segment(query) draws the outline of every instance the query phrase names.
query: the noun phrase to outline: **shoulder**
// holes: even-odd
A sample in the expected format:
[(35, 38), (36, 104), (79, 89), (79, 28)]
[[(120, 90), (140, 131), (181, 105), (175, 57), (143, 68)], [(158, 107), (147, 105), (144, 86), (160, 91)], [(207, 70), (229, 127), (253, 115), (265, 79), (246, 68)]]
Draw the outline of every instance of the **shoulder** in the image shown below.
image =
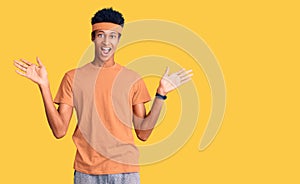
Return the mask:
[(74, 75), (77, 69), (72, 69), (68, 71), (64, 74), (70, 76)]
[(130, 85), (134, 90), (138, 90), (145, 87), (145, 83), (143, 79), (143, 76), (141, 75), (137, 72), (133, 70), (126, 67), (123, 67), (122, 74), (123, 77), (122, 78), (123, 81), (127, 81), (128, 85), (129, 83)]
[(72, 80), (74, 77), (76, 69), (72, 69), (70, 70), (66, 72), (65, 71), (64, 78), (64, 79), (68, 80)]
[(74, 78), (76, 72), (83, 71), (87, 70), (89, 68), (89, 64), (90, 63), (86, 64), (80, 67), (71, 69), (72, 70), (68, 70), (65, 74), (65, 76), (66, 76), (72, 79)]
[(133, 70), (123, 66), (119, 65), (120, 69), (118, 69), (118, 72), (115, 79), (115, 84), (117, 84), (121, 86), (133, 87), (137, 85), (138, 85), (139, 81), (141, 81), (142, 77), (138, 73)]
[(127, 77), (136, 79), (140, 79), (141, 77), (141, 75), (135, 71), (124, 66), (120, 66), (122, 67), (122, 70), (121, 71), (125, 74), (126, 74)]

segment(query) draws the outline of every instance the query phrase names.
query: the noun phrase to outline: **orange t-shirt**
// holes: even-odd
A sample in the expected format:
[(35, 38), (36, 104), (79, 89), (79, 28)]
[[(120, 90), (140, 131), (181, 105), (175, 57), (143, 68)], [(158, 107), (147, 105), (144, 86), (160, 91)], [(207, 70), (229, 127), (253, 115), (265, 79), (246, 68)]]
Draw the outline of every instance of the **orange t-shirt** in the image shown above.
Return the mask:
[(75, 108), (78, 122), (73, 136), (73, 140), (77, 149), (74, 165), (74, 169), (81, 172), (89, 174), (109, 174), (133, 172), (139, 172), (138, 162), (139, 154), (138, 150), (134, 143), (134, 139), (132, 133), (132, 120), (133, 114), (132, 109), (132, 105), (147, 102), (151, 100), (150, 96), (144, 82), (137, 73), (122, 66), (116, 63), (112, 66), (106, 68), (94, 66), (91, 62), (81, 67), (67, 72), (63, 78), (54, 102), (58, 104), (63, 103), (67, 104)]

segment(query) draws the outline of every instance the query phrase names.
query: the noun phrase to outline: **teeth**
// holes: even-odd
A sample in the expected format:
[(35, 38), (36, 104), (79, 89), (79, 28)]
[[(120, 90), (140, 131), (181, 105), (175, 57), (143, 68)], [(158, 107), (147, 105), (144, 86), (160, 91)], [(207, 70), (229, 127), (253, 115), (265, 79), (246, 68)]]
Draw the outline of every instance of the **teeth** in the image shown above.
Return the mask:
[(101, 50), (105, 53), (103, 54), (108, 54), (110, 52), (111, 48), (107, 47), (101, 47)]
[(110, 51), (112, 49), (107, 47), (102, 47), (101, 49), (105, 51)]

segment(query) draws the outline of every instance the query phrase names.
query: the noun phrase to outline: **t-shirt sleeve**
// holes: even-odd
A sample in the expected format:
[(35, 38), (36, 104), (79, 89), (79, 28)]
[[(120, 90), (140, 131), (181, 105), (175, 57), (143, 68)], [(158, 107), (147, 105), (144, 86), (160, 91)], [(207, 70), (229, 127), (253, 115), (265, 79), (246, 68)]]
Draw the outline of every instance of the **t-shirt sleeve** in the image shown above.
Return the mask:
[(151, 98), (148, 91), (146, 86), (143, 80), (144, 79), (140, 79), (134, 84), (134, 88), (133, 86), (134, 91), (132, 101), (132, 105), (135, 105), (141, 103), (145, 103), (151, 100)]
[(70, 75), (67, 73), (66, 73), (63, 78), (57, 93), (55, 99), (54, 98), (54, 103), (58, 104), (62, 104), (61, 103), (67, 104), (73, 107), (73, 96), (72, 83)]

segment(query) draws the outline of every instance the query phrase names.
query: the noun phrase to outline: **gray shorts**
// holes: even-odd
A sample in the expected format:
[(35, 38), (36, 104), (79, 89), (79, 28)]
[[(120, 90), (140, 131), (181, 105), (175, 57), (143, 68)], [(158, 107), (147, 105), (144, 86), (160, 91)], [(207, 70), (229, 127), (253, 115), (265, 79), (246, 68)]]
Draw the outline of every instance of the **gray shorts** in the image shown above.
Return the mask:
[(74, 174), (74, 184), (140, 184), (140, 178), (139, 173), (136, 172), (130, 173), (112, 174), (96, 175), (85, 174), (78, 171), (75, 171)]

